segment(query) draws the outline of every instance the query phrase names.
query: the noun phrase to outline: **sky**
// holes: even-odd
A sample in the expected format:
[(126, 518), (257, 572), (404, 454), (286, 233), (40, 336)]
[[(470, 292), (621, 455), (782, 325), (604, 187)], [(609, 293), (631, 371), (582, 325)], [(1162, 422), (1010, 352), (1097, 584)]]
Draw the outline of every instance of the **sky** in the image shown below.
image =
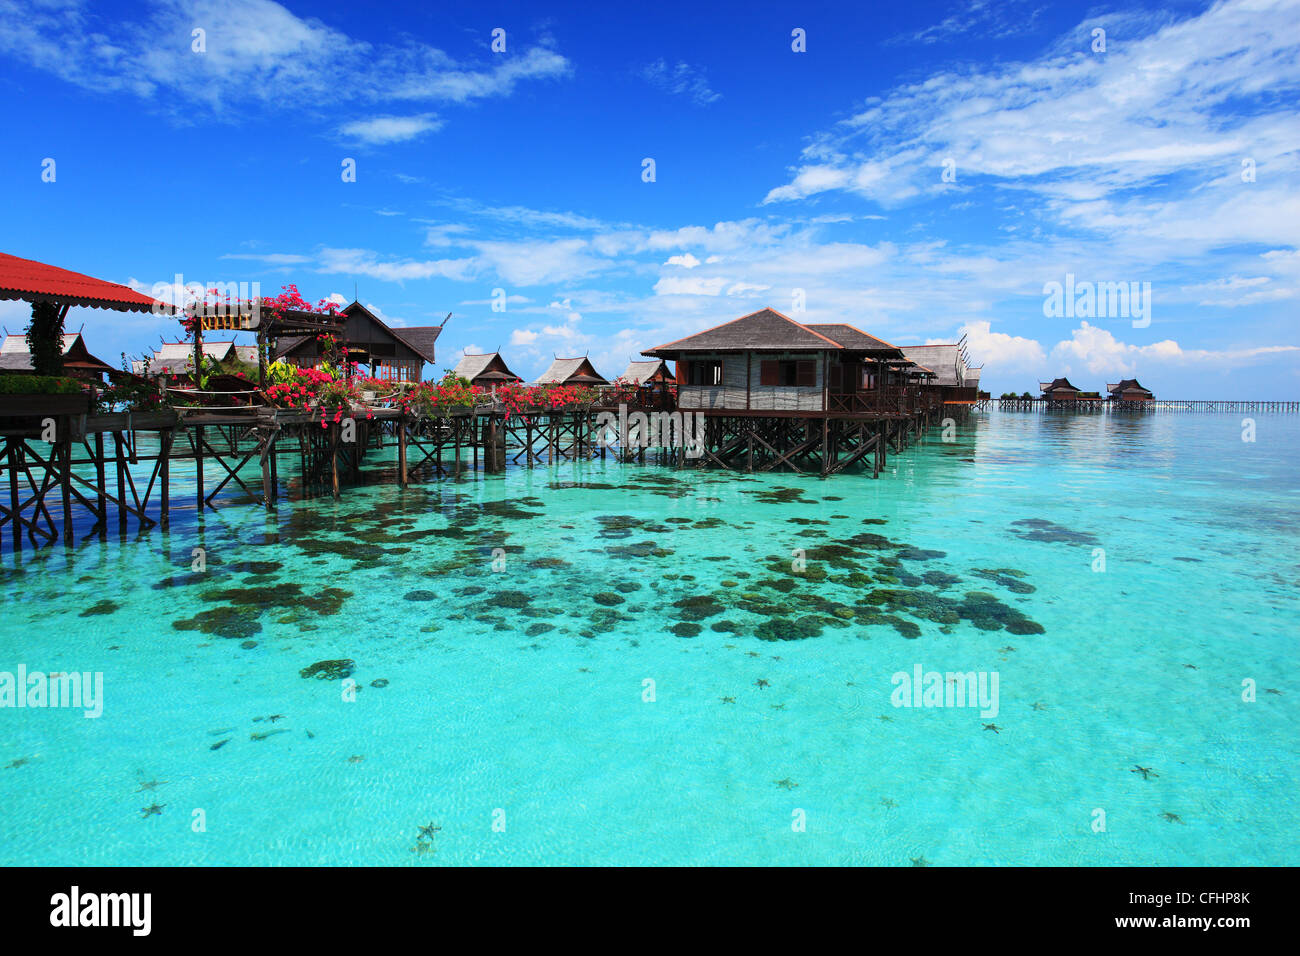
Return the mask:
[[(450, 369), (463, 352), (501, 351), (515, 371), (531, 379), (557, 356), (587, 355), (611, 379), (643, 350), (768, 306), (803, 322), (848, 322), (898, 345), (966, 340), (986, 390), (1021, 392), (1063, 374), (1085, 390), (1133, 376), (1164, 398), (1300, 398), (1300, 0), (1091, 5), (1042, 2), (782, 3), (324, 3), (217, 0), (105, 3), (0, 0), (0, 114), (11, 131), (0, 157), (0, 250), (151, 291), (161, 282), (256, 283), (265, 295), (295, 283), (307, 299), (359, 300), (393, 326), (446, 323), (436, 365)], [(75, 309), (67, 321), (106, 362), (179, 336), (172, 319)], [(0, 322), (12, 333), (26, 329), (29, 306), (0, 302)], [(1086, 291), (1123, 282), (1128, 309), (1114, 286), (1089, 310)]]

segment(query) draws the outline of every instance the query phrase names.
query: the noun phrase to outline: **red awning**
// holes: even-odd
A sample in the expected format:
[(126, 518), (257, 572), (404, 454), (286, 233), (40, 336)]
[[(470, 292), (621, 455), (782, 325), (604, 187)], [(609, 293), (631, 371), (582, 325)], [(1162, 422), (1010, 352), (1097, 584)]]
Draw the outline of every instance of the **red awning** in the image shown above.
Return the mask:
[(36, 261), (0, 253), (0, 300), (51, 301), (64, 305), (142, 312), (152, 311), (156, 306), (170, 314), (173, 308), (126, 286), (98, 279)]

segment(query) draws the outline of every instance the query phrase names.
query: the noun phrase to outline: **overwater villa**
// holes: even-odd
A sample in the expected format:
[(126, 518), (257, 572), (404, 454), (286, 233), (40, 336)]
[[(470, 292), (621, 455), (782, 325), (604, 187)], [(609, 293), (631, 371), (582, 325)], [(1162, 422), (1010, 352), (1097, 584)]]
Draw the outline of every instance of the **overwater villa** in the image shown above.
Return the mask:
[[(340, 311), (343, 321), (338, 333), (342, 346), (346, 348), (349, 361), (357, 362), (372, 377), (388, 381), (421, 382), (424, 364), (435, 365), (435, 343), (444, 325), (393, 328), (389, 326), (358, 302), (355, 301)], [(272, 357), (300, 367), (315, 367), (327, 359), (331, 348), (317, 335), (297, 335), (278, 340)]]
[(847, 324), (804, 325), (768, 308), (695, 334), (645, 351), (645, 355), (677, 361), (678, 407), (685, 409), (724, 410), (742, 414), (758, 412), (815, 412), (866, 413), (883, 408), (889, 386), (903, 384), (902, 370), (912, 365), (898, 348)]
[(1040, 383), (1040, 387), (1042, 398), (1049, 401), (1074, 401), (1079, 399), (1080, 395), (1079, 389), (1073, 385), (1064, 377), (1059, 377), (1048, 383)]
[(572, 358), (555, 358), (552, 364), (533, 384), (587, 385), (608, 385), (608, 381), (596, 371), (586, 356)]
[[(63, 366), (66, 374), (72, 377), (97, 382), (102, 380), (104, 375), (120, 374), (120, 370), (109, 365), (90, 353), (80, 332), (63, 334)], [(27, 374), (33, 372), (33, 361), (25, 335), (10, 334), (6, 336), (0, 344), (0, 374)]]
[(1116, 402), (1148, 402), (1154, 400), (1154, 393), (1142, 386), (1136, 379), (1125, 379), (1116, 384), (1107, 384), (1108, 400)]
[(469, 381), (473, 386), (494, 390), (498, 385), (522, 382), (522, 377), (511, 371), (499, 352), (482, 354), (464, 354), (453, 370), (453, 374)]

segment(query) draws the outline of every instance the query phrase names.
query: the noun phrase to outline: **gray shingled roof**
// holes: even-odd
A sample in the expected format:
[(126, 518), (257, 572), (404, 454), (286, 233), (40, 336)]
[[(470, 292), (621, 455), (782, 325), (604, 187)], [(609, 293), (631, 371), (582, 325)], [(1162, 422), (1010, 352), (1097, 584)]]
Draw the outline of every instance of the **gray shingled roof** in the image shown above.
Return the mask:
[[(464, 354), (453, 370), (453, 374), (466, 379), (472, 382), (484, 374), (495, 359), (505, 369), (509, 376), (514, 376), (514, 380), (522, 380), (506, 364), (498, 352), (482, 354)], [(497, 378), (501, 373), (493, 371), (490, 376)]]
[(838, 323), (836, 324), (809, 324), (805, 327), (833, 340), (846, 349), (857, 351), (885, 352), (894, 353), (895, 357), (903, 358), (902, 350), (883, 340), (864, 332), (849, 324)]
[(585, 356), (574, 358), (556, 358), (546, 372), (539, 376), (534, 384), (566, 383), (578, 375), (581, 369), (585, 366), (600, 383), (608, 384), (606, 380), (596, 372)]
[(667, 367), (666, 363), (661, 359), (651, 359), (643, 361), (632, 361), (621, 377), (626, 382), (639, 384), (653, 378), (662, 369), (669, 379), (673, 378), (672, 372)]
[(422, 326), (414, 327), (392, 327), (391, 331), (405, 342), (431, 364), (435, 363), (435, 343), (442, 330), (442, 326)]
[(935, 385), (952, 386), (966, 385), (965, 376), (967, 371), (961, 358), (961, 351), (957, 344), (930, 344), (932, 345), (903, 346), (901, 350), (908, 360), (932, 370), (938, 376), (934, 381)]
[(696, 352), (746, 351), (812, 351), (837, 350), (842, 347), (831, 339), (769, 308), (765, 308), (745, 316), (681, 339), (646, 350), (641, 354), (674, 359), (678, 354)]

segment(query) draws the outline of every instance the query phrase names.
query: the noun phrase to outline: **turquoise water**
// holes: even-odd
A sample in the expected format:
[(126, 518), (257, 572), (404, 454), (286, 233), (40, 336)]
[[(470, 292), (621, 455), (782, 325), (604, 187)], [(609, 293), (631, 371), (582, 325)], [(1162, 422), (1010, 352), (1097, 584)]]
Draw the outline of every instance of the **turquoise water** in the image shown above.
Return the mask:
[[(172, 528), (1, 556), (0, 669), (103, 671), (105, 704), (98, 720), (69, 709), (0, 710), (0, 864), (835, 864), (1296, 865), (1300, 815), (1297, 780), (1300, 482), (1300, 416), (1259, 416), (1253, 444), (1234, 415), (1071, 416), (990, 413), (975, 418), (945, 444), (936, 429), (880, 477), (716, 474), (593, 461), (395, 488), (382, 458), (344, 499), (285, 503), (275, 516), (233, 502), (203, 517), (176, 512)], [(893, 707), (891, 674), (924, 670), (999, 673), (999, 710)], [(345, 681), (299, 676), (316, 661), (354, 660), (355, 701), (345, 700)], [(206, 549), (206, 571), (191, 572), (193, 548)], [(1258, 686), (1254, 702), (1241, 700), (1245, 679)]]

